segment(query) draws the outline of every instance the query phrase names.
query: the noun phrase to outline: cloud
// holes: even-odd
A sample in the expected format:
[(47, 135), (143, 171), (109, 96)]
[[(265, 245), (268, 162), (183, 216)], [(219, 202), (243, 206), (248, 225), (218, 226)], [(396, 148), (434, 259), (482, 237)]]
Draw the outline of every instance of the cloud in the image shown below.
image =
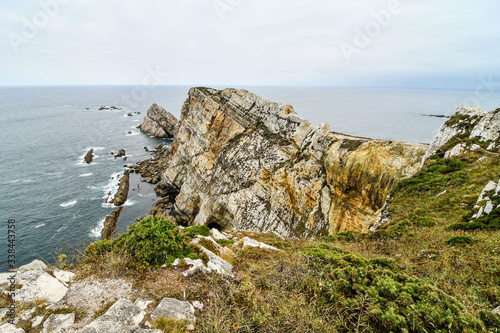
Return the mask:
[[(159, 66), (170, 73), (164, 84), (271, 85), (399, 86), (404, 85), (430, 87), (438, 81), (439, 87), (460, 88), (474, 86), (478, 75), (500, 74), (498, 59), (500, 48), (498, 35), (500, 24), (496, 18), (500, 5), (493, 1), (481, 0), (476, 2), (456, 1), (400, 0), (401, 11), (390, 16), (389, 24), (377, 26), (376, 13), (387, 11), (396, 0), (349, 1), (317, 0), (313, 2), (297, 1), (232, 0), (150, 1), (41, 0), (0, 4), (0, 84), (138, 84), (144, 76), (147, 67)], [(26, 21), (33, 22), (34, 15), (44, 11), (40, 3), (48, 4), (61, 1), (57, 13), (16, 51), (7, 35), (21, 35)], [(355, 45), (357, 34), (372, 31), (368, 45), (361, 48)], [(340, 47), (344, 44), (354, 46), (358, 50), (348, 60)], [(213, 5), (227, 4), (223, 13)]]

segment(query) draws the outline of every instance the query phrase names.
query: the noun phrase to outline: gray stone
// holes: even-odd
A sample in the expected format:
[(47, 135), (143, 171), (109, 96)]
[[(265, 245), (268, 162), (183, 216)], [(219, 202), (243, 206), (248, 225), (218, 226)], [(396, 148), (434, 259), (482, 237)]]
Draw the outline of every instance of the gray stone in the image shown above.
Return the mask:
[(129, 300), (121, 299), (114, 304), (106, 313), (93, 322), (86, 326), (81, 331), (81, 333), (98, 333), (131, 332), (135, 332), (138, 328), (138, 324), (143, 320), (145, 313), (140, 307), (134, 304)]
[(150, 304), (154, 301), (150, 300), (146, 300), (138, 298), (134, 303), (134, 304), (142, 310), (146, 310), (149, 305)]
[(0, 326), (0, 333), (22, 333), (26, 332), (24, 330), (20, 328), (15, 328), (17, 327), (9, 323), (5, 323)]
[(218, 230), (214, 228), (213, 227), (210, 231), (210, 233), (213, 239), (218, 240), (226, 240), (229, 239)]
[(43, 325), (43, 333), (52, 333), (65, 332), (74, 324), (75, 318), (75, 313), (70, 313), (68, 314), (53, 314), (49, 316)]
[(268, 245), (264, 243), (262, 243), (248, 237), (244, 237), (243, 240), (243, 249), (245, 249), (247, 247), (252, 247), (264, 249), (269, 250), (278, 251), (282, 251), (274, 247)]
[(201, 311), (202, 311), (204, 306), (203, 303), (202, 303), (198, 301), (193, 301), (195, 302), (192, 302), (193, 307)]
[(222, 275), (225, 275), (234, 276), (232, 272), (232, 265), (215, 254), (202, 246), (199, 246), (202, 251), (209, 257), (209, 261), (207, 264), (207, 270), (212, 271)]
[(20, 314), (20, 318), (23, 320), (27, 320), (30, 319), (36, 310), (36, 308), (32, 308), (32, 309), (27, 310), (23, 312)]
[(444, 157), (447, 158), (457, 156), (463, 153), (466, 147), (465, 144), (458, 144), (455, 146), (450, 150), (445, 153)]
[(188, 277), (198, 272), (200, 272), (204, 273), (209, 271), (205, 266), (202, 260), (201, 259), (193, 260), (189, 258), (185, 258), (184, 261), (185, 261), (187, 265), (192, 266), (192, 267), (182, 273), (184, 277)]
[(500, 314), (500, 306), (499, 306), (493, 310), (492, 311), (493, 314)]
[(75, 278), (76, 274), (72, 273), (73, 272), (63, 270), (56, 268), (54, 270), (54, 276), (60, 281), (66, 284), (70, 282)]
[(32, 327), (36, 327), (40, 325), (42, 322), (44, 317), (42, 316), (39, 316), (35, 317), (32, 321)]
[(153, 312), (151, 315), (152, 320), (162, 316), (167, 318), (171, 318), (179, 320), (183, 320), (187, 321), (189, 329), (193, 329), (195, 324), (196, 320), (194, 313), (194, 307), (188, 302), (184, 301), (180, 301), (176, 299), (170, 298), (164, 298)]
[(46, 299), (51, 302), (56, 303), (63, 299), (69, 289), (66, 286), (45, 271), (47, 267), (44, 263), (38, 260), (36, 260), (28, 264), (20, 267), (17, 276), (17, 283), (22, 285), (22, 287), (16, 294), (15, 301), (30, 302), (36, 299)]

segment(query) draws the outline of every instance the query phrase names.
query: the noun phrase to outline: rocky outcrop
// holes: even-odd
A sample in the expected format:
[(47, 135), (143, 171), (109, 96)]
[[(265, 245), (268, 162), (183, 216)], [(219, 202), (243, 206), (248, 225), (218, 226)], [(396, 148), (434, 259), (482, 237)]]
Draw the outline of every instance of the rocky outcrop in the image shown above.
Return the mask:
[(46, 272), (48, 266), (39, 260), (35, 260), (29, 264), (22, 266), (18, 269), (17, 280), (18, 284), (22, 285), (21, 289), (16, 292), (15, 299), (16, 301), (27, 302), (31, 302), (37, 299), (45, 299), (52, 303), (60, 302), (69, 290), (63, 283)]
[(126, 156), (126, 151), (124, 149), (120, 149), (118, 153), (115, 155), (115, 159), (119, 157), (123, 157)]
[(93, 154), (94, 150), (92, 147), (86, 154), (84, 157), (84, 161), (88, 164), (90, 164), (93, 160), (94, 155)]
[(107, 216), (106, 217), (104, 223), (104, 227), (102, 231), (101, 230), (101, 235), (103, 239), (111, 239), (112, 236), (116, 229), (116, 224), (119, 217), (123, 209), (123, 207), (119, 207), (116, 211), (111, 212), (111, 214)]
[(441, 151), (444, 157), (452, 157), (457, 156), (465, 152), (483, 149), (488, 151), (497, 152), (500, 147), (500, 109), (498, 109), (487, 112), (476, 106), (467, 107), (459, 106), (449, 120), (442, 125), (430, 145), (424, 157), (423, 162), (431, 156)]
[(144, 181), (149, 183), (156, 184), (161, 180), (161, 176), (163, 172), (167, 167), (169, 163), (170, 157), (170, 146), (158, 145), (153, 152), (153, 157), (149, 159), (142, 161), (138, 162), (133, 168), (134, 171), (141, 174), (142, 177), (145, 178)]
[(112, 203), (116, 206), (120, 206), (124, 204), (126, 201), (128, 197), (129, 187), (130, 171), (125, 169), (124, 174), (120, 179), (119, 182), (119, 187), (117, 192), (111, 202)]
[(472, 220), (477, 219), (490, 214), (497, 209), (500, 209), (500, 180), (497, 184), (493, 181), (490, 181), (485, 187), (482, 191), (472, 211)]
[(143, 132), (151, 135), (151, 136), (164, 138), (168, 137), (172, 137), (175, 135), (177, 120), (173, 115), (157, 104), (153, 104), (148, 110), (146, 115), (142, 123), (139, 128)]
[(168, 165), (157, 188), (157, 193), (176, 199), (173, 208), (165, 214), (177, 223), (216, 226), (222, 229), (227, 228), (271, 232), (284, 236), (308, 237), (348, 230), (366, 231), (376, 220), (390, 191), (400, 179), (410, 176), (417, 171), (426, 147), (414, 144), (358, 138), (332, 133), (325, 123), (317, 127), (295, 113), (291, 106), (274, 103), (243, 90), (227, 89), (220, 91), (207, 88), (192, 88), (183, 106), (174, 141), (171, 147)]

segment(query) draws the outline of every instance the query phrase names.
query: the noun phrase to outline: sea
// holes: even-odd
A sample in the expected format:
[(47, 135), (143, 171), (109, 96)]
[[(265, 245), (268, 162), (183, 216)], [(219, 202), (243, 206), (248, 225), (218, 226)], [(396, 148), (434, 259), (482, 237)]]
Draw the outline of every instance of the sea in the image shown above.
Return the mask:
[[(160, 144), (170, 144), (171, 140), (155, 138), (142, 133), (137, 129), (151, 104), (158, 103), (178, 118), (190, 86), (14, 86), (0, 88), (0, 130), (1, 136), (0, 171), (0, 236), (4, 241), (0, 251), (0, 272), (8, 271), (8, 245), (9, 225), (16, 225), (9, 233), (15, 235), (15, 262), (16, 268), (37, 258), (53, 264), (60, 254), (81, 251), (91, 242), (99, 239), (104, 219), (115, 207), (105, 202), (107, 194), (116, 192), (119, 178), (127, 166), (152, 156), (143, 148), (153, 149)], [(473, 101), (487, 111), (500, 107), (500, 93), (494, 92), (477, 96), (474, 91), (458, 90), (434, 90), (304, 87), (234, 87), (246, 89), (269, 100), (292, 105), (297, 113), (308, 119), (313, 124), (328, 123), (332, 131), (363, 137), (429, 144), (440, 126), (446, 119), (433, 116), (450, 116), (457, 106)], [(139, 218), (147, 216), (157, 199), (152, 185), (140, 181), (139, 175), (132, 174), (129, 196), (117, 225), (117, 232), (122, 233)], [(90, 148), (94, 149), (94, 161), (89, 165), (82, 158)], [(112, 156), (120, 149), (125, 149), (127, 160)], [(120, 109), (100, 110), (101, 106), (115, 106)]]

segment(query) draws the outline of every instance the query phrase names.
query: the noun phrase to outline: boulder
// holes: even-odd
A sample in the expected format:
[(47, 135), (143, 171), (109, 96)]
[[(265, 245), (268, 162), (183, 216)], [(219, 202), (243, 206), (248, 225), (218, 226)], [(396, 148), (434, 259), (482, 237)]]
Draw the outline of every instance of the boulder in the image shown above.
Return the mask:
[(243, 249), (245, 249), (247, 247), (261, 248), (262, 249), (277, 251), (282, 251), (274, 247), (268, 245), (264, 243), (262, 243), (248, 237), (244, 237), (243, 240)]
[(43, 333), (64, 332), (68, 329), (74, 324), (75, 318), (75, 313), (70, 313), (68, 314), (51, 314), (46, 320), (43, 325)]
[(213, 227), (210, 231), (210, 234), (213, 239), (218, 240), (227, 240), (227, 237), (223, 235), (220, 231), (214, 228)]
[(17, 276), (17, 283), (22, 285), (22, 288), (17, 292), (15, 297), (16, 301), (29, 302), (33, 301), (36, 299), (46, 299), (50, 302), (56, 303), (63, 299), (69, 289), (65, 285), (45, 271), (47, 267), (44, 263), (38, 260), (36, 260), (31, 263), (20, 267)]
[(157, 104), (153, 104), (148, 110), (146, 115), (140, 127), (141, 131), (155, 137), (173, 137), (176, 131), (177, 119), (173, 115)]
[(76, 274), (72, 273), (72, 272), (55, 268), (54, 271), (54, 276), (60, 281), (66, 284), (70, 282), (75, 278)]
[(104, 333), (127, 332), (135, 332), (139, 328), (138, 325), (143, 319), (146, 313), (129, 300), (121, 299), (114, 304), (106, 313), (93, 322), (83, 328), (80, 332), (83, 333)]
[(194, 313), (195, 311), (193, 306), (188, 302), (184, 301), (180, 301), (176, 299), (170, 298), (164, 298), (153, 312), (151, 315), (152, 320), (162, 316), (167, 318), (171, 318), (179, 320), (184, 320), (188, 322), (188, 329), (194, 329), (194, 325), (196, 321)]
[(0, 333), (23, 333), (26, 331), (22, 330), (24, 329), (18, 328), (16, 326), (9, 323), (5, 323), (0, 326)]

